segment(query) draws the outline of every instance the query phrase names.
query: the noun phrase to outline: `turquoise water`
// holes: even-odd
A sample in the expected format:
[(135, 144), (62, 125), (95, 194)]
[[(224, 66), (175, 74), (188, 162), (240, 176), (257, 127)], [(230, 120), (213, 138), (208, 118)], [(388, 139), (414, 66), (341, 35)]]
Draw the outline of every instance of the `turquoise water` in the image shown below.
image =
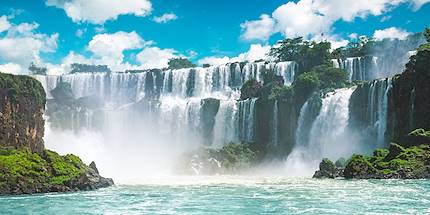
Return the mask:
[(291, 179), (267, 178), (258, 179), (246, 178), (237, 178), (209, 177), (207, 178), (197, 178), (162, 180), (153, 180), (140, 185), (117, 185), (113, 187), (96, 191), (59, 194), (30, 195), (7, 197), (0, 197), (0, 214), (41, 214), (45, 215), (56, 214), (207, 214), (426, 214), (430, 213), (430, 180), (365, 180), (357, 181), (335, 180)]

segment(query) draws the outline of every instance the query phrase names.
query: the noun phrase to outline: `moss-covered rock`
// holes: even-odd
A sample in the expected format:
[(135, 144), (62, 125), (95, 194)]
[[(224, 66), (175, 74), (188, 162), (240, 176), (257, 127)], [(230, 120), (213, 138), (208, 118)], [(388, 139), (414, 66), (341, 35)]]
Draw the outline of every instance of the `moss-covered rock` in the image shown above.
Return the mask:
[(190, 152), (184, 154), (180, 159), (175, 169), (178, 173), (185, 174), (211, 175), (216, 174), (229, 174), (248, 169), (256, 162), (259, 157), (259, 152), (250, 145), (248, 144), (241, 144), (231, 143), (220, 149), (203, 148)]
[[(357, 178), (362, 179), (375, 178), (379, 179), (388, 178), (417, 179), (422, 178), (430, 178), (430, 145), (422, 142), (410, 142), (406, 144), (402, 143), (398, 144), (392, 143), (389, 149), (376, 149), (372, 156), (354, 155), (348, 163), (345, 169), (344, 174), (346, 178)], [(422, 130), (420, 129), (410, 133), (408, 136), (418, 135), (421, 136), (426, 135), (428, 131)]]
[(339, 167), (338, 167), (330, 160), (326, 158), (325, 157), (319, 165), (319, 170), (314, 173), (313, 178), (334, 178), (343, 177), (343, 169)]
[(0, 148), (0, 195), (17, 194), (31, 193), (68, 191), (81, 190), (85, 190), (109, 186), (113, 184), (112, 180), (101, 177), (94, 169), (89, 167), (82, 162), (79, 157), (69, 154), (70, 155), (61, 156), (52, 151), (46, 150), (40, 155), (36, 153), (32, 153), (29, 149), (24, 148), (20, 149)]

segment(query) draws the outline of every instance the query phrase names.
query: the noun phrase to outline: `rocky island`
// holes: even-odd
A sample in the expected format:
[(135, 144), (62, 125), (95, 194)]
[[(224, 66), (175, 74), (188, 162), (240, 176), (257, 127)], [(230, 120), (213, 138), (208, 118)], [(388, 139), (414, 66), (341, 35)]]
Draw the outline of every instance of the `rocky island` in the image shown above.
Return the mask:
[(46, 101), (45, 92), (39, 81), (27, 76), (18, 76), (0, 73), (0, 120), (2, 123), (0, 125), (0, 195), (41, 193), (48, 192), (59, 192), (85, 190), (91, 190), (113, 185), (113, 180), (100, 176), (94, 162), (89, 165), (84, 164), (80, 158), (74, 155), (70, 154), (62, 156), (52, 151), (45, 149), (43, 140), (44, 132), (44, 122), (43, 115)]

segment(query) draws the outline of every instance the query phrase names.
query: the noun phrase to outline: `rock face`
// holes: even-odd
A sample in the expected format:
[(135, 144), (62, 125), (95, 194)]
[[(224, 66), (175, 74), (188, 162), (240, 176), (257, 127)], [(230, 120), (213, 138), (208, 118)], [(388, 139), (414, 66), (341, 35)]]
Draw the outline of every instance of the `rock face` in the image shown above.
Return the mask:
[(406, 70), (403, 74), (395, 76), (393, 79), (393, 86), (389, 96), (388, 105), (388, 128), (387, 130), (388, 136), (397, 141), (413, 129), (420, 128), (430, 130), (430, 114), (428, 114), (430, 109), (430, 63), (430, 43), (428, 43), (419, 47), (417, 54), (411, 57), (410, 61), (406, 66)]
[(336, 166), (333, 162), (326, 158), (324, 159), (323, 159), (319, 166), (319, 170), (314, 173), (313, 178), (320, 178), (318, 179), (327, 178), (334, 178), (343, 177), (343, 169), (340, 167)]
[(77, 156), (71, 155), (61, 156), (54, 152), (45, 149), (43, 144), (44, 126), (43, 114), (46, 100), (44, 91), (40, 83), (36, 80), (30, 77), (24, 76), (17, 76), (0, 73), (0, 190), (0, 195), (49, 192), (58, 192), (84, 190), (90, 190), (113, 185), (112, 179), (103, 178), (99, 174), (94, 162), (89, 166), (85, 165)]
[(0, 146), (3, 146), (17, 148), (27, 147), (33, 152), (41, 154), (44, 148), (43, 142), (44, 128), (44, 121), (42, 117), (45, 105), (45, 94), (42, 85), (36, 80), (32, 78), (24, 76), (17, 76), (0, 73)]

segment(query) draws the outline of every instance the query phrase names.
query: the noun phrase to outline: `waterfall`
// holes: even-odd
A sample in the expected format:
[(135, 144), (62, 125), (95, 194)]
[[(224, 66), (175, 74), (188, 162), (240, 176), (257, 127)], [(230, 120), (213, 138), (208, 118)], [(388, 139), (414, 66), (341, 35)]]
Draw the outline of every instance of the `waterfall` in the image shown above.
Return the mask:
[[(254, 62), (252, 63), (233, 63), (205, 68), (191, 68), (171, 70), (154, 70), (100, 73), (81, 73), (58, 75), (34, 75), (42, 84), (48, 96), (47, 115), (47, 123), (46, 146), (62, 153), (74, 153), (81, 156), (87, 162), (95, 161), (101, 164), (100, 169), (108, 175), (123, 175), (132, 174), (136, 169), (122, 167), (128, 163), (141, 165), (145, 172), (156, 174), (160, 173), (160, 166), (164, 170), (170, 170), (172, 164), (179, 154), (202, 146), (219, 148), (230, 142), (256, 142), (256, 98), (238, 102), (241, 86), (249, 79), (263, 80), (264, 72), (270, 70), (284, 78), (285, 85), (289, 85), (293, 82), (297, 64), (293, 62), (268, 63), (264, 62)], [(68, 107), (58, 107), (50, 93), (61, 82), (69, 83), (73, 94), (77, 100), (76, 105)], [(211, 98), (213, 102), (204, 113), (202, 102)], [(274, 127), (278, 127), (277, 116), (275, 112)], [(277, 138), (278, 134), (273, 134), (273, 142)], [(57, 142), (58, 137), (62, 142)]]
[[(370, 97), (371, 105), (369, 109), (369, 113), (371, 117), (371, 122), (373, 123), (374, 127), (377, 131), (377, 147), (381, 148), (385, 146), (385, 133), (387, 126), (387, 118), (388, 98), (388, 94), (391, 87), (391, 77), (382, 81), (374, 81), (371, 85)], [(376, 107), (376, 109), (373, 108)]]
[(227, 101), (221, 101), (219, 110), (217, 114), (215, 119), (214, 134), (214, 140), (213, 147), (219, 148), (223, 146), (227, 143), (233, 142), (237, 142), (239, 137), (238, 136), (238, 109), (236, 101), (229, 100)]
[(313, 124), (309, 136), (309, 147), (313, 148), (309, 150), (313, 156), (319, 160), (324, 157), (327, 157), (335, 160), (342, 156), (347, 155), (350, 142), (347, 135), (348, 133), (347, 128), (349, 116), (349, 99), (355, 89), (349, 88), (347, 89), (341, 89), (327, 95), (327, 97), (322, 100), (322, 104), (320, 112)]
[(369, 146), (376, 147), (385, 147), (385, 136), (387, 125), (388, 95), (392, 86), (391, 82), (391, 78), (384, 79), (376, 80), (360, 85), (351, 97), (350, 114), (350, 124), (349, 126), (351, 130), (355, 130), (360, 136), (362, 142)]
[(278, 63), (275, 65), (275, 69), (276, 75), (279, 75), (283, 77), (284, 81), (284, 85), (289, 86), (294, 82), (294, 78), (297, 70), (298, 69), (298, 65), (296, 62), (292, 62), (282, 62)]
[(278, 131), (279, 127), (278, 118), (279, 117), (278, 110), (278, 101), (276, 100), (273, 105), (273, 109), (272, 123), (271, 128), (272, 126), (271, 133), (271, 141), (270, 145), (273, 146), (277, 146), (278, 144), (279, 135)]
[(352, 57), (344, 59), (334, 59), (332, 60), (334, 68), (339, 68), (344, 69), (347, 71), (348, 75), (350, 81), (357, 81), (372, 80), (376, 78), (379, 78), (380, 75), (377, 73), (378, 69), (377, 70), (378, 64), (378, 58), (376, 57), (370, 56), (366, 56), (364, 57)]
[(239, 120), (239, 138), (241, 141), (248, 142), (254, 142), (255, 140), (255, 105), (257, 100), (258, 99), (254, 98), (252, 99), (248, 99), (243, 101), (239, 101), (239, 116), (238, 122)]
[[(351, 96), (355, 89), (353, 88), (346, 88), (344, 89), (339, 89), (326, 95), (322, 100), (320, 109), (318, 114), (311, 124), (309, 122), (312, 118), (313, 113), (316, 108), (312, 98), (305, 103), (301, 109), (296, 132), (297, 139), (296, 144), (291, 153), (287, 158), (286, 163), (286, 169), (291, 175), (303, 174), (307, 175), (312, 172), (302, 172), (310, 169), (315, 170), (322, 158), (328, 158), (335, 160), (343, 156), (348, 156), (357, 151), (357, 147), (351, 139), (350, 133), (348, 129), (349, 109), (349, 101)], [(306, 170), (301, 170), (303, 168)]]

